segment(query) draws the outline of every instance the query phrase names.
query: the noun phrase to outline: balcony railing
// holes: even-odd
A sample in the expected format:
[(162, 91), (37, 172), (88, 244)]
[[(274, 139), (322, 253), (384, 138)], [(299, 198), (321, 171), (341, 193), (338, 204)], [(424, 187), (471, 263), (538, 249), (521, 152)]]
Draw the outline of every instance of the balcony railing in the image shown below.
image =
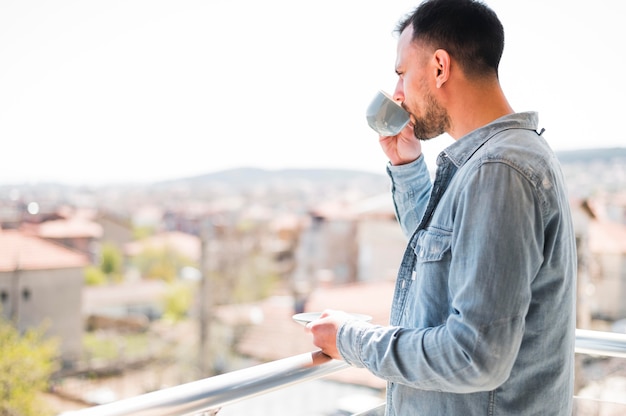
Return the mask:
[[(346, 362), (334, 360), (318, 351), (299, 355), (208, 378), (94, 407), (76, 411), (63, 413), (64, 416), (156, 416), (213, 415), (221, 408), (231, 404), (296, 384), (320, 378), (347, 368)], [(626, 358), (626, 334), (604, 332), (576, 329), (576, 352), (591, 355)], [(375, 416), (384, 414), (384, 407), (382, 404), (357, 416)]]

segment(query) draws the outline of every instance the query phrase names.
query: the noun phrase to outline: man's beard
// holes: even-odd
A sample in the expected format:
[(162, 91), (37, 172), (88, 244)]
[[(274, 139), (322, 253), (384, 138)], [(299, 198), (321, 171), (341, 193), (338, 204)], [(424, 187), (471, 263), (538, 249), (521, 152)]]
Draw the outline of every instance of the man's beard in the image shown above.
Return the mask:
[(415, 137), (420, 140), (425, 141), (441, 135), (449, 129), (450, 125), (450, 119), (446, 109), (439, 105), (439, 104), (431, 94), (427, 94), (425, 98), (426, 104), (423, 118), (418, 117), (413, 113), (414, 128), (413, 128)]

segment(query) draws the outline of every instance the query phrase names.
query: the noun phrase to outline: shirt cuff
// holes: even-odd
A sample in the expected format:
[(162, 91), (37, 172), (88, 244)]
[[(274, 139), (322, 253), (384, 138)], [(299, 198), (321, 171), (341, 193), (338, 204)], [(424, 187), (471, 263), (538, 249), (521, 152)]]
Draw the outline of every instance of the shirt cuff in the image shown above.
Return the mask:
[(363, 342), (363, 333), (373, 325), (365, 321), (353, 320), (348, 320), (338, 329), (336, 344), (338, 350), (343, 360), (352, 366), (357, 367), (363, 367), (365, 366), (360, 356)]
[(416, 160), (406, 164), (400, 165), (392, 165), (389, 161), (386, 167), (386, 171), (392, 182), (394, 190), (401, 192), (407, 192), (414, 188), (417, 183), (421, 183), (422, 177), (429, 181), (430, 177), (423, 153)]

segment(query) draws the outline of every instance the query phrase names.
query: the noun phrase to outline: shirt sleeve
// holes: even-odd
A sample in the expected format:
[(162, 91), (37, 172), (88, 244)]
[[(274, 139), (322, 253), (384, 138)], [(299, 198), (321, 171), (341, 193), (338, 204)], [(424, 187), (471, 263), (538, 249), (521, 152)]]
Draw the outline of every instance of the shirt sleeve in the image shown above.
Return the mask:
[(440, 300), (449, 303), (450, 312), (444, 323), (435, 327), (382, 326), (353, 322), (348, 322), (338, 330), (337, 345), (341, 355), (351, 365), (365, 367), (380, 378), (421, 389), (463, 393), (494, 389), (507, 380), (515, 362), (523, 338), (525, 318), (531, 301), (531, 285), (542, 264), (543, 232), (541, 206), (533, 187), (519, 172), (504, 163), (488, 163), (477, 169), (453, 200), (454, 222), (451, 239), (449, 267), (440, 267), (446, 275), (426, 277), (448, 279), (450, 299)]
[(387, 173), (391, 179), (392, 183), (392, 194), (395, 213), (403, 232), (407, 238), (410, 238), (417, 227), (426, 208), (432, 187), (431, 178), (422, 154), (419, 158), (412, 162), (404, 165), (394, 166), (390, 164), (387, 165)]

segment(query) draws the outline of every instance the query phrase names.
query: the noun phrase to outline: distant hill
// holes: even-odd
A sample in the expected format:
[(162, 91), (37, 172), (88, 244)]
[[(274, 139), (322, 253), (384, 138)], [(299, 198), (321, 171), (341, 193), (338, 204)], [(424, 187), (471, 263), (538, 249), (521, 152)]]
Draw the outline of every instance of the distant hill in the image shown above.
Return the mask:
[(626, 191), (626, 148), (599, 148), (561, 152), (557, 152), (557, 157), (561, 164), (571, 195), (580, 198), (584, 198), (602, 192), (614, 193)]
[[(148, 184), (126, 184), (95, 186), (74, 186), (57, 183), (48, 183), (0, 185), (0, 190), (6, 189), (10, 190), (18, 186), (23, 189), (29, 189), (34, 190), (38, 193), (46, 193), (63, 194), (76, 188), (88, 188), (92, 189), (105, 188), (140, 189), (149, 187), (165, 191), (170, 188), (183, 186), (190, 189), (220, 187), (225, 188), (232, 187), (234, 191), (261, 186), (273, 187), (332, 186), (339, 188), (356, 187), (373, 190), (389, 190), (389, 179), (383, 171), (379, 173), (355, 170), (331, 169), (294, 169), (272, 170), (248, 167), (242, 167), (213, 172), (197, 176), (180, 178)], [(555, 152), (564, 167), (569, 165), (576, 166), (579, 170), (581, 164), (592, 164), (597, 167), (603, 165), (615, 167), (626, 166), (626, 147), (598, 148)]]
[(562, 164), (577, 163), (599, 162), (603, 161), (610, 162), (616, 159), (622, 159), (626, 160), (626, 148), (619, 147), (615, 148), (597, 148), (555, 152)]
[[(304, 182), (314, 184), (351, 184), (371, 181), (372, 185), (377, 185), (381, 183), (388, 184), (390, 179), (382, 172), (378, 173), (354, 170), (330, 169), (292, 169), (274, 170), (246, 167), (242, 167), (209, 173), (197, 176), (166, 181), (154, 184), (158, 186), (165, 186), (184, 183), (190, 186), (213, 183), (220, 183), (237, 187), (246, 186), (255, 186), (261, 184), (291, 184)], [(562, 164), (596, 163), (601, 162), (613, 163), (618, 159), (626, 159), (626, 148), (596, 148), (555, 152)]]
[(222, 186), (230, 186), (237, 189), (255, 187), (260, 185), (271, 186), (281, 186), (288, 187), (300, 184), (319, 185), (333, 185), (339, 187), (356, 185), (377, 187), (384, 186), (389, 187), (389, 178), (383, 173), (377, 173), (353, 170), (331, 169), (294, 169), (270, 170), (246, 167), (213, 172), (197, 176), (166, 181), (155, 184), (158, 188), (185, 184), (191, 187), (200, 186), (200, 187), (218, 183)]
[[(390, 180), (383, 172), (378, 173), (354, 170), (332, 169), (293, 169), (271, 170), (248, 167), (243, 167), (213, 172), (201, 175), (165, 181), (153, 184), (155, 188), (163, 190), (181, 186), (191, 189), (205, 189), (218, 187), (222, 189), (230, 189), (234, 192), (262, 187), (276, 189), (301, 189), (309, 187), (319, 188), (324, 187), (339, 189), (355, 188), (374, 192), (384, 192), (389, 190)], [(580, 165), (592, 164), (597, 167), (599, 165), (613, 166), (622, 164), (626, 166), (626, 148), (595, 148), (557, 152), (557, 156), (566, 170), (568, 166), (576, 167), (576, 171), (580, 171)]]

